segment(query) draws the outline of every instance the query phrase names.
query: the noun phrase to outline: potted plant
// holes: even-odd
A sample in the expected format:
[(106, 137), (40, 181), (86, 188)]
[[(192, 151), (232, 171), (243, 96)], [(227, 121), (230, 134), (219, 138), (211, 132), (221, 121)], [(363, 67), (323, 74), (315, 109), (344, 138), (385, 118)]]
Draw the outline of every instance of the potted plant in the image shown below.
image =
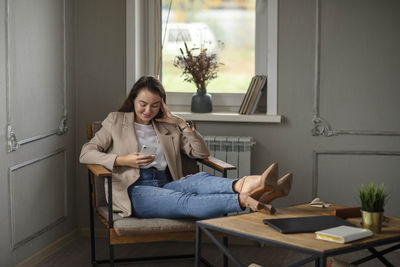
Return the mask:
[(384, 191), (384, 184), (376, 186), (371, 181), (367, 186), (361, 185), (359, 189), (359, 197), (361, 204), (362, 221), (363, 227), (369, 229), (375, 233), (379, 233), (381, 230), (384, 208), (385, 205), (388, 199), (388, 195)]
[(217, 73), (221, 64), (217, 59), (217, 54), (208, 52), (207, 48), (188, 48), (186, 42), (184, 42), (184, 50), (180, 47), (180, 55), (176, 56), (174, 62), (174, 66), (183, 70), (184, 81), (194, 83), (197, 88), (197, 92), (192, 96), (191, 109), (192, 112), (196, 112), (203, 113), (212, 112), (212, 100), (211, 95), (207, 93), (207, 86), (209, 82), (217, 77)]

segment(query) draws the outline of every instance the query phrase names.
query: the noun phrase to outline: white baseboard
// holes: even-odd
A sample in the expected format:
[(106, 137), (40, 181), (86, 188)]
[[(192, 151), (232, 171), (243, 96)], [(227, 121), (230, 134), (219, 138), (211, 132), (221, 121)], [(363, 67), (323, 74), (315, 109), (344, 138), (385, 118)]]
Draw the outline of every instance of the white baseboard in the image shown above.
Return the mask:
[(39, 263), (44, 260), (48, 257), (54, 254), (67, 245), (79, 237), (79, 231), (78, 229), (74, 229), (74, 230), (56, 240), (37, 252), (28, 258), (17, 264), (15, 267), (28, 267), (33, 266)]

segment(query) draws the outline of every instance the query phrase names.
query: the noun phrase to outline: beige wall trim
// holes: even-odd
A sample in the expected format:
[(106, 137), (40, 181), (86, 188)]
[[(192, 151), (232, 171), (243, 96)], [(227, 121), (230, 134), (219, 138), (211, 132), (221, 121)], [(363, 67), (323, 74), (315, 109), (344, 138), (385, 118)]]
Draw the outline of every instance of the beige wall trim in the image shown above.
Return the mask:
[(61, 237), (48, 245), (28, 258), (17, 264), (16, 267), (24, 267), (33, 266), (39, 263), (44, 260), (48, 257), (54, 254), (64, 247), (66, 246), (79, 237), (79, 229), (76, 229)]

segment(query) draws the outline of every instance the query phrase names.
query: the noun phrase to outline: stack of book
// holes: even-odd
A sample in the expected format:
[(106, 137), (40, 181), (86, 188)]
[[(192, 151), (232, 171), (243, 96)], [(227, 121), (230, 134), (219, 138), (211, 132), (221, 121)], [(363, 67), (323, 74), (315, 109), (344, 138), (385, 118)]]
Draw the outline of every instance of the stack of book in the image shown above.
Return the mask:
[[(252, 78), (249, 87), (245, 95), (239, 110), (239, 114), (243, 114), (247, 115), (254, 114), (260, 102), (260, 98), (264, 103), (266, 100), (266, 86), (267, 76), (263, 75), (257, 75)], [(265, 101), (263, 101), (264, 99), (265, 97)]]

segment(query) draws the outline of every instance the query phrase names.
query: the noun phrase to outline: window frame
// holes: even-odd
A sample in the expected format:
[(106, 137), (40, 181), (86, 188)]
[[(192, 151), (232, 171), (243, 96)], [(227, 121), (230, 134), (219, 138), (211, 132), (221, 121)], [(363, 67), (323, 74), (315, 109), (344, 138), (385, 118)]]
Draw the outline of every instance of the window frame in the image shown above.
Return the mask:
[[(126, 90), (128, 95), (133, 83), (140, 77), (145, 74), (156, 75), (157, 71), (157, 58), (160, 58), (161, 50), (161, 0), (126, 0), (126, 55), (127, 59), (126, 78), (127, 83)], [(278, 85), (277, 81), (278, 29), (278, 0), (256, 0), (255, 61), (255, 74), (260, 74), (267, 75), (267, 111), (265, 115), (271, 115), (276, 116), (278, 111), (277, 104)], [(219, 94), (213, 93), (213, 104), (214, 112), (237, 112), (245, 94)], [(190, 99), (193, 93), (179, 93), (167, 92), (168, 106), (174, 111), (181, 111), (186, 112), (190, 110)]]

